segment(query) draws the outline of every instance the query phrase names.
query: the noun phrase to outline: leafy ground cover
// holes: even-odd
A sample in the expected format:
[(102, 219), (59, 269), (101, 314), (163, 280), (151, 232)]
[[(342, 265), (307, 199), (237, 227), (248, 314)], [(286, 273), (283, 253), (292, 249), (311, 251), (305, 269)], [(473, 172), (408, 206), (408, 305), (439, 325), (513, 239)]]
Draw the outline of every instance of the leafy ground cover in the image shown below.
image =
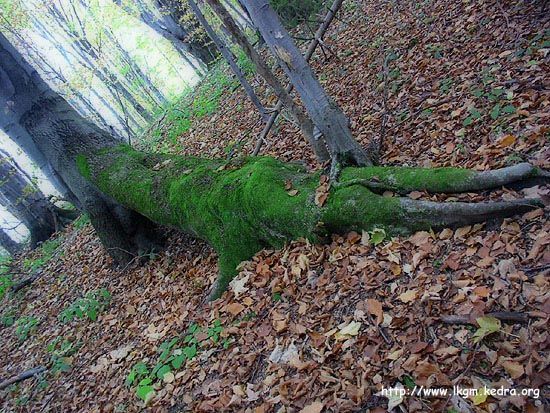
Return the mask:
[[(221, 299), (209, 304), (206, 297), (217, 273), (216, 258), (208, 246), (185, 236), (172, 234), (166, 250), (143, 266), (114, 271), (109, 258), (85, 220), (67, 230), (57, 247), (63, 252), (40, 264), (43, 274), (31, 287), (2, 299), (2, 317), (13, 321), (1, 327), (0, 377), (9, 377), (40, 364), (50, 368), (47, 374), (0, 392), (4, 411), (142, 411), (147, 404), (151, 411), (242, 411), (255, 412), (388, 411), (484, 412), (513, 411), (542, 412), (548, 409), (548, 320), (550, 312), (549, 263), (550, 228), (545, 210), (537, 210), (494, 226), (479, 225), (437, 232), (421, 232), (407, 238), (387, 239), (383, 233), (336, 235), (328, 245), (311, 245), (300, 239), (279, 251), (264, 251), (242, 265), (241, 272)], [(429, 166), (459, 166), (485, 170), (525, 160), (548, 169), (548, 19), (541, 2), (450, 2), (444, 0), (419, 2), (348, 1), (327, 35), (326, 50), (315, 55), (314, 66), (324, 84), (350, 116), (354, 132), (364, 145), (383, 134), (385, 145), (382, 162)], [(227, 156), (229, 144), (235, 155), (251, 151), (262, 123), (240, 89), (219, 95), (215, 111), (200, 116), (190, 115), (187, 131), (171, 136), (164, 150), (204, 156)], [(387, 397), (380, 391), (387, 387), (454, 386), (479, 389), (490, 388), (540, 389), (539, 398), (480, 394), (464, 398), (450, 395)], [(313, 160), (305, 143), (291, 123), (282, 121), (263, 152), (287, 160)], [(91, 317), (60, 320), (80, 299), (108, 290), (109, 300)], [(546, 193), (543, 187), (517, 193), (508, 189), (491, 193), (438, 196), (437, 200), (507, 199)], [(36, 320), (23, 343), (17, 335), (17, 320)], [(14, 270), (27, 271), (41, 251), (16, 260)], [(262, 84), (256, 80), (262, 99), (274, 105)], [(163, 125), (158, 138), (170, 135), (170, 125)], [(409, 194), (414, 198), (432, 198), (421, 192)], [(506, 320), (494, 312), (508, 312)]]

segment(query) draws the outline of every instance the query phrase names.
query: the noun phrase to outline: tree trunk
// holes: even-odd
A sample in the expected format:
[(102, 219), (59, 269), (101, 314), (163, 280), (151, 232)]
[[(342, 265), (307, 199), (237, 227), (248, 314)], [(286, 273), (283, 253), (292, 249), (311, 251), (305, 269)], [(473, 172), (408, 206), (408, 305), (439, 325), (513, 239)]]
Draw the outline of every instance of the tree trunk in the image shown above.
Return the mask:
[(470, 204), (458, 202), (438, 203), (382, 196), (381, 192), (391, 189), (397, 192), (421, 191), (446, 192), (484, 190), (516, 182), (525, 183), (534, 178), (549, 179), (545, 173), (527, 164), (490, 172), (477, 172), (453, 168), (440, 168), (432, 169), (388, 167), (350, 167), (343, 170), (340, 182), (327, 193), (328, 197), (324, 203), (318, 191), (320, 174), (310, 174), (300, 166), (281, 162), (269, 157), (251, 158), (234, 164), (223, 161), (144, 153), (123, 146), (78, 156), (79, 171), (100, 189), (123, 205), (142, 214), (155, 222), (175, 227), (206, 240), (215, 248), (219, 255), (220, 278), (214, 295), (220, 294), (236, 272), (236, 266), (263, 248), (279, 248), (286, 242), (303, 236), (314, 242), (322, 241), (331, 234), (384, 228), (389, 235), (405, 234), (424, 229), (461, 226), (523, 212), (542, 205), (539, 200), (526, 200)]
[(0, 246), (6, 250), (9, 254), (13, 256), (17, 254), (21, 249), (21, 245), (13, 240), (6, 232), (4, 229), (0, 228)]
[(344, 164), (369, 165), (373, 163), (369, 156), (353, 138), (349, 127), (348, 120), (342, 111), (327, 94), (315, 76), (311, 68), (280, 21), (279, 17), (272, 8), (267, 0), (241, 0), (273, 54), (279, 62), (300, 96), (313, 122), (323, 135), (325, 139), (332, 158)]
[[(140, 0), (135, 5), (138, 9), (139, 14), (137, 17), (143, 22), (163, 37), (171, 42), (174, 46), (182, 55), (189, 54), (209, 67), (217, 59), (217, 52), (213, 46), (207, 42), (197, 40), (192, 38), (189, 33), (194, 30), (196, 23), (190, 22), (186, 22), (192, 27), (187, 27), (183, 24), (182, 20), (185, 13), (184, 5), (175, 0), (155, 0), (151, 3), (157, 8), (156, 12), (149, 9), (150, 3)], [(134, 15), (133, 11), (135, 10), (130, 3), (122, 0), (113, 0), (113, 2), (125, 10), (129, 14)]]
[(248, 96), (259, 112), (262, 118), (266, 121), (268, 117), (264, 107), (255, 93), (254, 90), (240, 69), (233, 54), (222, 39), (217, 34), (207, 21), (197, 4), (194, 0), (188, 0), (189, 5), (197, 19), (219, 50), (222, 56), (227, 62)]
[(144, 217), (121, 206), (112, 199), (98, 191), (96, 187), (85, 180), (76, 169), (76, 154), (85, 154), (96, 149), (117, 145), (119, 142), (96, 125), (80, 116), (66, 101), (57, 94), (40, 78), (36, 72), (9, 43), (0, 32), (0, 73), (5, 83), (5, 93), (0, 96), (0, 111), (10, 109), (13, 117), (28, 133), (55, 170), (77, 198), (84, 209), (89, 215), (98, 235), (109, 252), (117, 262), (128, 262), (143, 253), (147, 253), (156, 245), (155, 240), (154, 225)]
[(274, 91), (277, 96), (289, 110), (307, 140), (312, 147), (318, 160), (323, 162), (329, 159), (329, 155), (323, 141), (316, 138), (314, 131), (314, 126), (312, 122), (302, 110), (294, 101), (288, 92), (271, 71), (265, 62), (258, 53), (252, 46), (243, 33), (239, 29), (231, 16), (218, 0), (207, 0), (207, 2), (222, 21), (225, 26), (235, 41), (243, 50), (253, 63), (258, 72)]
[(42, 192), (28, 181), (25, 178), (7, 157), (0, 153), (0, 202), (8, 211), (22, 222), (28, 229), (30, 233), (30, 244), (31, 248), (35, 248), (39, 243), (48, 239), (56, 230), (56, 219), (51, 203), (47, 200)]

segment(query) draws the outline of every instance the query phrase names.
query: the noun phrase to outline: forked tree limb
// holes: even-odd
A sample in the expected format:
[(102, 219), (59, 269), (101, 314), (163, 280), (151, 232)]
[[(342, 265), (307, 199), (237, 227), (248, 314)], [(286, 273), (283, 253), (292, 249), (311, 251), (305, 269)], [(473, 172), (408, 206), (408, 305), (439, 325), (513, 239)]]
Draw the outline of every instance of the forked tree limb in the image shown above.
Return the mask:
[(0, 382), (0, 391), (12, 385), (25, 380), (33, 377), (47, 370), (46, 367), (41, 366), (26, 371), (18, 375)]
[[(330, 25), (343, 2), (343, 0), (335, 0), (329, 9), (322, 23), (315, 33), (313, 38), (309, 45), (304, 57), (308, 61), (310, 60), (314, 52), (321, 41), (326, 31)], [(279, 98), (268, 121), (259, 136), (252, 156), (257, 156), (259, 153), (262, 145), (265, 141), (269, 133), (282, 109), (283, 103)], [(285, 89), (288, 94), (293, 90), (293, 85), (290, 83)]]
[(205, 0), (220, 19), (234, 40), (243, 50), (252, 62), (258, 72), (272, 89), (277, 96), (289, 110), (307, 140), (312, 147), (319, 161), (323, 162), (329, 159), (329, 155), (326, 146), (315, 140), (314, 133), (314, 124), (308, 116), (294, 100), (270, 69), (265, 61), (254, 48), (237, 26), (234, 20), (227, 10), (222, 6), (219, 0)]
[(523, 187), (531, 185), (550, 183), (550, 173), (527, 163), (521, 163), (513, 166), (492, 170), (479, 172), (460, 168), (432, 168), (429, 174), (426, 174), (426, 169), (421, 168), (385, 167), (373, 167), (361, 170), (348, 169), (344, 174), (339, 182), (332, 185), (336, 188), (342, 188), (356, 185), (363, 186), (374, 192), (379, 193), (386, 191), (390, 191), (402, 194), (423, 190), (432, 193), (451, 193), (474, 192), (499, 188), (504, 186)]

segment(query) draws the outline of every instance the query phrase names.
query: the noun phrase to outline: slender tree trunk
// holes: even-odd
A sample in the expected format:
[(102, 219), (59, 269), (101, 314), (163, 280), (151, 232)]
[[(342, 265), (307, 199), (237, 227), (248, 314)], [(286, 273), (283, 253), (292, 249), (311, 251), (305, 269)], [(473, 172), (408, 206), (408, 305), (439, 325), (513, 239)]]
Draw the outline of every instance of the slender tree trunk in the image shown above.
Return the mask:
[(197, 4), (194, 0), (188, 0), (189, 6), (193, 11), (199, 22), (203, 27), (211, 39), (218, 48), (220, 52), (229, 65), (231, 69), (244, 89), (247, 95), (251, 101), (256, 107), (260, 113), (261, 117), (266, 121), (268, 117), (265, 108), (255, 93), (254, 90), (240, 69), (233, 54), (222, 39), (217, 34), (207, 21)]
[(290, 111), (305, 137), (312, 147), (318, 160), (323, 162), (329, 159), (329, 155), (323, 142), (315, 137), (313, 123), (296, 103), (271, 71), (265, 62), (258, 53), (252, 46), (243, 33), (239, 29), (230, 15), (224, 7), (220, 4), (218, 0), (206, 0), (221, 20), (233, 37), (235, 41), (245, 52), (254, 64), (258, 72), (272, 88), (277, 96)]
[(277, 59), (299, 94), (313, 122), (322, 133), (328, 146), (332, 158), (345, 164), (368, 165), (373, 163), (369, 156), (353, 138), (349, 126), (348, 119), (337, 105), (327, 94), (315, 76), (311, 68), (280, 21), (279, 17), (272, 8), (267, 0), (241, 0), (255, 23), (273, 54)]
[[(182, 21), (185, 13), (184, 5), (178, 0), (154, 0), (150, 3), (145, 1), (139, 0), (134, 3), (139, 11), (139, 19), (154, 30), (163, 37), (170, 41), (183, 56), (190, 54), (209, 67), (217, 59), (217, 53), (214, 47), (208, 43), (195, 40), (189, 34), (194, 28), (195, 23), (191, 22), (185, 23), (192, 25), (188, 29)], [(122, 0), (113, 0), (113, 2), (132, 15), (134, 10), (129, 3)], [(149, 10), (151, 4), (158, 10)], [(195, 67), (196, 70), (200, 72), (200, 68)]]
[(9, 254), (13, 256), (17, 254), (21, 249), (21, 245), (13, 240), (7, 233), (4, 229), (0, 228), (0, 246), (6, 250)]

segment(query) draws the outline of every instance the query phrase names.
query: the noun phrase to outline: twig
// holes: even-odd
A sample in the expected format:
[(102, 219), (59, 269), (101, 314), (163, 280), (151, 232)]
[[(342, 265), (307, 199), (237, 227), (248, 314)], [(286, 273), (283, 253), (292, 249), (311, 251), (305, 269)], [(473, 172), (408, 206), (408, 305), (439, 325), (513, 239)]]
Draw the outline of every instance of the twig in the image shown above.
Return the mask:
[(383, 151), (388, 119), (389, 115), (388, 107), (389, 89), (388, 85), (389, 71), (388, 66), (389, 54), (385, 54), (383, 61), (383, 80), (384, 84), (383, 97), (383, 111), (380, 130), (380, 134), (376, 152), (377, 152), (377, 158), (379, 158)]
[[(526, 313), (514, 312), (491, 312), (486, 314), (487, 316), (493, 317), (499, 320), (504, 321), (519, 323), (525, 323), (529, 321), (530, 314)], [(474, 324), (469, 315), (449, 315), (445, 316), (441, 316), (440, 321), (446, 324)]]
[(33, 377), (47, 370), (46, 367), (41, 366), (26, 371), (18, 375), (3, 381), (0, 384), (0, 391), (8, 387), (13, 384), (20, 382)]
[[(386, 332), (383, 327), (378, 324), (377, 327), (379, 333), (387, 344), (391, 346), (393, 342), (394, 341), (390, 338), (388, 336)], [(366, 315), (368, 316), (369, 321), (371, 324), (375, 324), (373, 318), (370, 314)]]
[(35, 281), (42, 275), (42, 271), (38, 270), (33, 274), (29, 277), (12, 286), (11, 289), (12, 293), (16, 293), (20, 290), (31, 284)]

